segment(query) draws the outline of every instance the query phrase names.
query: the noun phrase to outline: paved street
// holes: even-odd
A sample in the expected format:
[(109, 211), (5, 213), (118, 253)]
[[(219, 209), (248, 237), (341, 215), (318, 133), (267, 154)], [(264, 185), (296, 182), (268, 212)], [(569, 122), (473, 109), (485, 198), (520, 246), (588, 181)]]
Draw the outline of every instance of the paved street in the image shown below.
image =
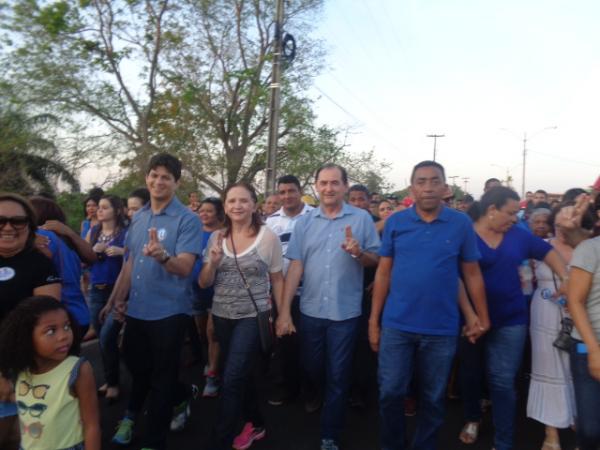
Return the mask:
[[(264, 402), (263, 411), (267, 420), (267, 437), (251, 447), (257, 450), (315, 450), (319, 448), (319, 413), (310, 415), (305, 413), (301, 402), (280, 407), (272, 407), (266, 403), (266, 384), (263, 380), (259, 384)], [(368, 408), (363, 411), (348, 409), (346, 430), (341, 441), (343, 450), (378, 450), (378, 423), (375, 386), (371, 392)], [(192, 418), (183, 432), (170, 434), (169, 449), (176, 450), (203, 450), (214, 422), (218, 399), (204, 399), (200, 398), (193, 403)], [(457, 439), (462, 423), (462, 414), (460, 401), (448, 401), (447, 418), (440, 436), (438, 450), (491, 450), (492, 444), (491, 417), (489, 413), (485, 416), (479, 441), (474, 445), (469, 446), (461, 444)], [(101, 399), (103, 441), (102, 449), (116, 449), (121, 447), (110, 444), (110, 437), (125, 407), (129, 378), (123, 368), (123, 387), (121, 401), (109, 406)], [(543, 437), (543, 428), (540, 424), (524, 417), (524, 399), (521, 395), (518, 421), (516, 450), (539, 450)], [(94, 366), (98, 383), (102, 382), (97, 344), (93, 342), (84, 345), (84, 353), (91, 361)], [(191, 368), (183, 370), (182, 377), (187, 381), (202, 385), (203, 381), (201, 364), (197, 364)], [(562, 433), (563, 450), (572, 450), (574, 446), (574, 435), (570, 430)], [(415, 418), (409, 418), (408, 423), (409, 429), (414, 428)], [(139, 445), (135, 443), (127, 448), (138, 449)]]

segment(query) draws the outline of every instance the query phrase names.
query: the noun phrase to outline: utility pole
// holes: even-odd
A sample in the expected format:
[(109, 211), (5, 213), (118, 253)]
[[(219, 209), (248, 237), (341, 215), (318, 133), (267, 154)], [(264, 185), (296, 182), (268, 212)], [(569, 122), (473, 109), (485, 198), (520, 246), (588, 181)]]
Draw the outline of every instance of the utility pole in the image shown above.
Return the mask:
[(283, 17), (284, 13), (283, 8), (283, 0), (277, 0), (276, 12), (275, 29), (273, 44), (273, 58), (272, 81), (270, 86), (271, 92), (268, 146), (265, 193), (275, 191), (276, 165), (278, 138), (280, 100), (281, 90), (281, 68), (282, 46), (282, 35)]
[(521, 198), (524, 199), (525, 197), (525, 193), (526, 171), (526, 166), (527, 144), (527, 134), (528, 133), (524, 132), (523, 137), (523, 153), (522, 174), (522, 193)]
[(462, 178), (464, 185), (464, 193), (466, 194), (468, 193), (467, 190), (468, 181), (471, 179), (468, 177), (464, 177)]
[(461, 178), (458, 176), (448, 176), (448, 177), (452, 182), (452, 186), (456, 186), (456, 184), (455, 180), (458, 178)]
[(441, 134), (430, 134), (425, 136), (428, 136), (426, 137), (434, 138), (433, 157), (433, 161), (436, 161), (436, 148), (437, 138), (445, 137), (445, 135)]

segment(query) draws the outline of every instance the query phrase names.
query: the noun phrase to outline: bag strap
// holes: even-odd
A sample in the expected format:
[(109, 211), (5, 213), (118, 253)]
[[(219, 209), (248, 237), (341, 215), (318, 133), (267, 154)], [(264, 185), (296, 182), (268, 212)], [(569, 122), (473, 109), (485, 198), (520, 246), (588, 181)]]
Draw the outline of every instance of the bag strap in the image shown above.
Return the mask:
[[(256, 302), (254, 298), (249, 285), (246, 278), (243, 273), (239, 265), (237, 256), (237, 252), (235, 246), (232, 232), (230, 232), (231, 241), (235, 264), (238, 272), (243, 280), (244, 285), (248, 292), (250, 298), (253, 304), (256, 311), (257, 315), (259, 314), (259, 310)], [(226, 243), (223, 244), (226, 245)]]

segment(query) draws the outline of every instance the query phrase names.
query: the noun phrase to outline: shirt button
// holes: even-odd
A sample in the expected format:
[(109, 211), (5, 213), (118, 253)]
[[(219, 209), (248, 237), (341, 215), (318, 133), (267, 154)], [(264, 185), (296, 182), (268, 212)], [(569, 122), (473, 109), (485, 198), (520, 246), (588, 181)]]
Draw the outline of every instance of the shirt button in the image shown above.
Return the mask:
[(137, 279), (141, 279), (140, 278), (139, 274), (138, 276), (136, 276)]
[(142, 260), (141, 258), (139, 262), (142, 263), (143, 263), (143, 257)]
[(331, 267), (328, 265), (326, 265), (325, 268), (328, 269)]
[(328, 300), (328, 297), (324, 297), (324, 300)]

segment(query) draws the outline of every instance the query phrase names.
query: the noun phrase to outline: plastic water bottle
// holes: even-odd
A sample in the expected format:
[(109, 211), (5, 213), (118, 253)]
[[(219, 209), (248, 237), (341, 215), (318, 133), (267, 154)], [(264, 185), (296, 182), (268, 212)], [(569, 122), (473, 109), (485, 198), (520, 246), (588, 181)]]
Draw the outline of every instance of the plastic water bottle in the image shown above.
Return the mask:
[(532, 295), (533, 291), (533, 272), (529, 264), (529, 260), (525, 260), (519, 267), (519, 275), (520, 275), (522, 291), (524, 295), (528, 296)]
[(550, 301), (558, 305), (563, 307), (567, 304), (565, 296), (561, 296), (557, 298), (553, 296), (554, 294), (552, 290), (548, 288), (543, 288), (540, 292), (541, 297), (546, 300)]

